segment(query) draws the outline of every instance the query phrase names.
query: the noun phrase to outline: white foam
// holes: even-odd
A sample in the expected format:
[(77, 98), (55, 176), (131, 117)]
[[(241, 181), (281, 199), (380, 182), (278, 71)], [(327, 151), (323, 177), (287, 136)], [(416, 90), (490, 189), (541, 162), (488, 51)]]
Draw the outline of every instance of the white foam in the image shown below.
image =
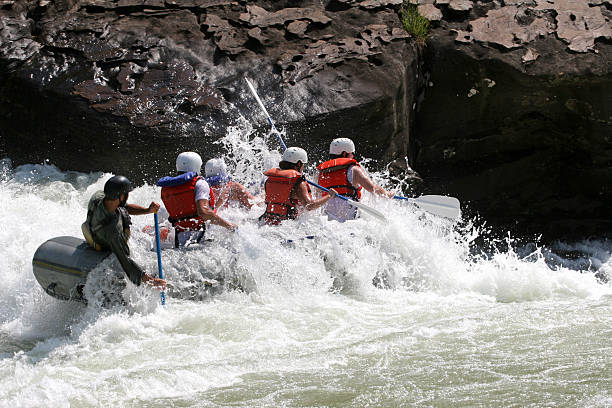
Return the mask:
[[(393, 378), (406, 378), (406, 367), (414, 367), (412, 381), (423, 389), (446, 372), (455, 383), (448, 392), (459, 395), (464, 377), (451, 367), (485, 366), (492, 360), (480, 352), (494, 343), (505, 362), (520, 358), (525, 349), (542, 359), (548, 369), (556, 363), (538, 352), (567, 340), (558, 327), (578, 332), (582, 323), (591, 334), (587, 349), (596, 354), (604, 338), (600, 328), (609, 326), (611, 286), (597, 281), (596, 271), (610, 276), (612, 244), (600, 240), (561, 245), (560, 249), (580, 251), (584, 257), (569, 261), (554, 257), (550, 249), (516, 248), (484, 256), (476, 256), (471, 245), (479, 232), (424, 213), (405, 203), (375, 199), (366, 193), (363, 202), (385, 213), (391, 222), (385, 226), (366, 214), (356, 221), (338, 224), (315, 211), (276, 227), (258, 227), (256, 220), (264, 208), (256, 206), (248, 212), (230, 207), (218, 213), (241, 226), (236, 234), (214, 226), (207, 233), (213, 241), (186, 251), (164, 251), (163, 262), (166, 278), (182, 290), (197, 289), (203, 302), (169, 298), (166, 309), (159, 305), (159, 292), (127, 283), (121, 293), (128, 303), (104, 309), (101, 288), (111, 284), (111, 276), (122, 273), (115, 258), (108, 259), (93, 272), (85, 290), (91, 301), (87, 307), (57, 300), (44, 293), (32, 275), (31, 256), (43, 241), (58, 235), (79, 236), (89, 197), (102, 187), (111, 174), (66, 172), (48, 164), (20, 166), (14, 169), (4, 160), (0, 178), (0, 211), (6, 221), (0, 233), (0, 347), (0, 406), (150, 405), (169, 400), (195, 406), (206, 396), (230, 406), (234, 397), (241, 406), (282, 405), (285, 397), (268, 389), (293, 389), (298, 398), (307, 396), (311, 380), (319, 390), (328, 378), (343, 393), (352, 388), (343, 378), (361, 378), (365, 386), (358, 392), (385, 406), (373, 392), (381, 381), (390, 387), (392, 405), (431, 400), (426, 393), (415, 399)], [(273, 134), (263, 138), (249, 138), (250, 130), (234, 128), (220, 143), (231, 151), (225, 159), (233, 177), (257, 192), (264, 169), (280, 158)], [(135, 216), (131, 243), (134, 259), (153, 275), (157, 270), (157, 257), (151, 249), (151, 236), (141, 230), (152, 223), (152, 216)], [(232, 277), (238, 274), (252, 277), (251, 293), (231, 291), (209, 298), (199, 283), (204, 277)], [(151, 200), (160, 201), (160, 189), (146, 184), (133, 190), (129, 201), (147, 206)], [(472, 373), (479, 395), (495, 395), (484, 374)], [(560, 355), (564, 365), (579, 365), (571, 354)], [(389, 290), (371, 285), (376, 276), (383, 277)], [(606, 398), (596, 392), (589, 401), (602, 405)], [(588, 377), (596, 362), (586, 363), (581, 374)], [(536, 380), (525, 393), (539, 395)], [(333, 400), (321, 399), (311, 405), (333, 404)], [(515, 340), (507, 333), (520, 333), (526, 340)], [(389, 179), (385, 172), (372, 174), (379, 180)]]

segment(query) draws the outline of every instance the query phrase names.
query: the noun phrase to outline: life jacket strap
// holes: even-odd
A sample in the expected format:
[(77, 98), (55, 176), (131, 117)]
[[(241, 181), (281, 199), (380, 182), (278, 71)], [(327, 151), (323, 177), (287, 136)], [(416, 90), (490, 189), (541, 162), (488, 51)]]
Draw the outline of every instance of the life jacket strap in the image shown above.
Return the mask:
[(192, 219), (196, 219), (198, 218), (197, 214), (192, 214), (180, 217), (173, 218), (175, 217), (169, 217), (168, 219), (173, 226), (180, 221)]

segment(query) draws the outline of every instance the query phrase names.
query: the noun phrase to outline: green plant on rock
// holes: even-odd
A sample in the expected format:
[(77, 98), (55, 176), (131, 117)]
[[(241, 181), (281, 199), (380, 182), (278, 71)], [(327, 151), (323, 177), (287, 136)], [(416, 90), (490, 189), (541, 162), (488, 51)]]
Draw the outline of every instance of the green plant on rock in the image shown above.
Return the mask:
[(413, 36), (420, 42), (424, 42), (429, 33), (429, 29), (430, 21), (419, 13), (416, 5), (406, 2), (404, 2), (400, 11), (400, 17), (403, 25), (406, 31)]

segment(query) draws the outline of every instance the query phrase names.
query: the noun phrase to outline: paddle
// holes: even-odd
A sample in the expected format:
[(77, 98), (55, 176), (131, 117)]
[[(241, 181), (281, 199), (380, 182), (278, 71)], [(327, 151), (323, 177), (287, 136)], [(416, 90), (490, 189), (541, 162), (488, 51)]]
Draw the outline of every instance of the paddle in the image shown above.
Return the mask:
[(454, 197), (435, 195), (426, 195), (415, 198), (411, 198), (399, 196), (396, 195), (392, 198), (400, 200), (406, 200), (416, 205), (423, 210), (431, 213), (440, 216), (452, 219), (457, 219), (460, 215), (460, 203), (458, 199)]
[[(252, 93), (260, 106), (264, 112), (266, 116), (268, 121), (272, 127), (272, 129), (277, 135), (281, 144), (286, 151), (287, 148), (284, 142), (280, 133), (276, 128), (271, 118), (253, 86), (245, 76), (245, 79)], [(346, 201), (351, 205), (371, 214), (377, 218), (386, 222), (387, 220), (385, 216), (380, 212), (362, 203), (352, 200), (347, 197), (337, 194), (336, 196)], [(305, 179), (306, 182), (324, 191), (329, 193), (329, 190), (309, 180)]]
[[(351, 205), (361, 209), (369, 213), (379, 219), (386, 222), (387, 220), (384, 214), (360, 202), (354, 201), (347, 197), (337, 194), (336, 195), (337, 197), (348, 202)], [(309, 180), (305, 179), (306, 182), (315, 187), (320, 189), (325, 192), (329, 193), (329, 189), (319, 185)]]
[[(163, 274), (161, 256), (161, 249), (160, 236), (158, 218), (157, 212), (155, 212), (154, 215), (155, 232), (156, 238), (156, 246), (158, 263), (159, 277), (160, 279), (164, 279)], [(161, 299), (161, 304), (165, 306), (165, 291), (162, 290), (160, 295)]]
[(283, 148), (284, 150), (288, 149), (282, 138), (280, 133), (276, 128), (274, 124), (263, 103), (256, 92), (255, 88), (253, 86), (246, 76), (245, 79), (253, 95), (265, 114), (267, 119), (271, 126), (273, 131), (276, 133)]

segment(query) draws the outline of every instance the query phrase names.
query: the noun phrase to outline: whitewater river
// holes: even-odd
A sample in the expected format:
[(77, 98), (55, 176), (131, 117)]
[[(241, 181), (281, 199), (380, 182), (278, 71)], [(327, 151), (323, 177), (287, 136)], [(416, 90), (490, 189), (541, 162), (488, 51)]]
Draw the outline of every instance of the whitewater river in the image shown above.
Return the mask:
[[(14, 168), (4, 159), (0, 169), (0, 212), (4, 218), (0, 239), (0, 407), (190, 407), (327, 407), (482, 406), (493, 407), (556, 406), (611, 407), (612, 285), (597, 278), (612, 277), (612, 243), (595, 240), (557, 245), (556, 249), (579, 254), (569, 261), (557, 257), (551, 250), (531, 244), (482, 255), (471, 244), (480, 233), (466, 221), (456, 224), (423, 213), (406, 204), (365, 198), (365, 202), (386, 214), (391, 221), (387, 226), (368, 216), (343, 224), (330, 222), (316, 212), (276, 228), (259, 228), (255, 222), (262, 209), (256, 207), (248, 213), (229, 208), (220, 214), (241, 225), (238, 234), (211, 227), (208, 237), (214, 240), (192, 250), (163, 252), (164, 271), (175, 292), (163, 308), (157, 291), (128, 284), (121, 295), (128, 303), (102, 308), (99, 292), (119, 266), (110, 258), (91, 274), (85, 290), (90, 299), (89, 305), (61, 301), (46, 295), (33, 276), (32, 257), (38, 246), (55, 235), (79, 236), (89, 198), (112, 174), (72, 172), (49, 165), (27, 165)], [(225, 141), (232, 153), (230, 165), (237, 177), (256, 191), (262, 168), (278, 159), (278, 153), (264, 149), (255, 142), (236, 138)], [(135, 217), (131, 247), (137, 261), (153, 274), (158, 270), (151, 237), (141, 229), (152, 224), (152, 215)], [(210, 297), (201, 276), (237, 277), (246, 290), (228, 290)], [(129, 201), (143, 205), (159, 199), (159, 187), (144, 185), (131, 193)], [(377, 276), (385, 276), (389, 289), (376, 288), (371, 281)], [(374, 175), (384, 184), (385, 175)]]

